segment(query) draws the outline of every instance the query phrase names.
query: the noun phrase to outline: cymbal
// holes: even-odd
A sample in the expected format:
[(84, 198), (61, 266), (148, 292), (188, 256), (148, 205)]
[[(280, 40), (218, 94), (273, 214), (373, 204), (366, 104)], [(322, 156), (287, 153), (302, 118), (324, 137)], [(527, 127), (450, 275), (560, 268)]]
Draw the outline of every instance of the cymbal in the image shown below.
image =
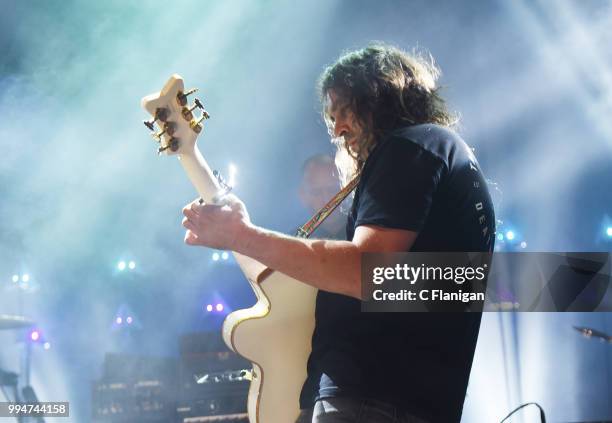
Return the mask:
[(589, 338), (596, 338), (603, 342), (612, 343), (612, 337), (605, 333), (592, 328), (574, 326), (574, 329), (581, 333), (584, 337)]
[(33, 321), (22, 316), (0, 314), (0, 330), (11, 329), (16, 329), (28, 327), (33, 325), (34, 323)]

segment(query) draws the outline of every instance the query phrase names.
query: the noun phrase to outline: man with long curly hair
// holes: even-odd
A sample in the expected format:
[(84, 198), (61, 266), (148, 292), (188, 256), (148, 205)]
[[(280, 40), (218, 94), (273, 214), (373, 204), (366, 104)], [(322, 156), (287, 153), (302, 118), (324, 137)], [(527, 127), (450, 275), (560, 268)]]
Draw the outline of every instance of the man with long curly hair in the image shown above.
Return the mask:
[(360, 311), (361, 288), (360, 261), (363, 252), (452, 251), (492, 251), (495, 238), (494, 213), (486, 182), (472, 151), (451, 128), (456, 119), (447, 109), (436, 84), (438, 74), (432, 60), (389, 46), (378, 44), (346, 54), (322, 73), (319, 86), (324, 116), (333, 142), (338, 146), (338, 165), (344, 183), (359, 178), (347, 224), (347, 241), (308, 240), (286, 236), (256, 226), (250, 221), (244, 205), (235, 198), (224, 208), (193, 203), (184, 208), (187, 244), (234, 250), (319, 289), (316, 307), (316, 323), (308, 366), (308, 376), (302, 390), (300, 422), (456, 422), (460, 420), (481, 319), (480, 313), (364, 313)]

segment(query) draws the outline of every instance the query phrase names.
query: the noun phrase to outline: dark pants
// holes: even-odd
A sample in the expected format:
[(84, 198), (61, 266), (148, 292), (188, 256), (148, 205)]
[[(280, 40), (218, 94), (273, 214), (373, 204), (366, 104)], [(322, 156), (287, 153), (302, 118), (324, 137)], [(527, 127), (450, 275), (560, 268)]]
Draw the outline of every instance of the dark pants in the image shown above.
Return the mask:
[(302, 410), (298, 418), (295, 423), (427, 423), (425, 420), (397, 410), (394, 406), (375, 400), (347, 398), (326, 398), (316, 402), (313, 408)]

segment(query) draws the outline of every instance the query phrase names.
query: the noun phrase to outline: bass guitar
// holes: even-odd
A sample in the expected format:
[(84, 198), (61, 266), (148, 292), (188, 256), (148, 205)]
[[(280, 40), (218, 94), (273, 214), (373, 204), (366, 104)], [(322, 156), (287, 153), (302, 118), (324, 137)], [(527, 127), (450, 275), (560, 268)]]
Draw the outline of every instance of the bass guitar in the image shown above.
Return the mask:
[[(250, 423), (293, 423), (299, 414), (299, 396), (306, 377), (306, 365), (311, 349), (311, 339), (314, 327), (316, 289), (245, 256), (234, 253), (235, 258), (258, 299), (252, 307), (232, 312), (226, 318), (223, 325), (223, 338), (228, 347), (252, 363), (247, 409)], [(205, 123), (210, 117), (200, 100), (194, 99), (193, 104), (189, 104), (189, 96), (195, 93), (196, 89), (185, 91), (183, 78), (174, 73), (160, 91), (144, 97), (141, 102), (142, 106), (153, 118), (144, 122), (158, 144), (158, 154), (163, 155), (176, 155), (203, 202), (211, 204), (222, 204), (229, 188), (211, 169), (196, 145), (197, 138), (203, 132)], [(196, 109), (201, 109), (201, 116), (195, 117)]]

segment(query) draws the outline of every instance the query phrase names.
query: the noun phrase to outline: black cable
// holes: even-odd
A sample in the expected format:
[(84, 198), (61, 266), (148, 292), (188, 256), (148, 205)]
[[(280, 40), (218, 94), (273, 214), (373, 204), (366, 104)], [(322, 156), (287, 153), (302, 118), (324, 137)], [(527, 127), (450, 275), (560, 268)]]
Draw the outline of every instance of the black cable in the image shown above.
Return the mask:
[(500, 421), (500, 423), (504, 422), (515, 413), (521, 409), (530, 405), (534, 405), (539, 408), (540, 413), (540, 417), (541, 423), (546, 423), (546, 420), (545, 413), (542, 407), (538, 404), (534, 402), (529, 402), (531, 403), (526, 403), (521, 405), (510, 412), (504, 419)]

